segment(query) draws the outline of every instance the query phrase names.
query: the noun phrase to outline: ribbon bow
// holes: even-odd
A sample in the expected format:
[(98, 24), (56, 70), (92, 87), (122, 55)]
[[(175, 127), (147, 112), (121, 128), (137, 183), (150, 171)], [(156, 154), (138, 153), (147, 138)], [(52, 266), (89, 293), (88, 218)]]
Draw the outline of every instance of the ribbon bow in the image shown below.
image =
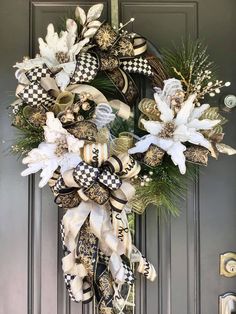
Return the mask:
[[(156, 273), (154, 268), (141, 254), (133, 245), (128, 222), (125, 210), (125, 206), (135, 193), (134, 189), (128, 180), (137, 174), (140, 169), (135, 160), (127, 154), (122, 154), (117, 156), (113, 156), (104, 161), (100, 162), (91, 156), (90, 164), (83, 162), (79, 163), (75, 169), (68, 171), (56, 179), (52, 189), (56, 197), (57, 205), (64, 191), (79, 195), (76, 206), (68, 209), (62, 220), (63, 239), (63, 243), (65, 255), (63, 259), (63, 267), (67, 287), (72, 298), (77, 301), (81, 301), (85, 302), (90, 300), (93, 291), (92, 287), (96, 287), (97, 294), (96, 296), (98, 304), (111, 308), (115, 291), (112, 285), (132, 284), (134, 280), (134, 276), (132, 270), (127, 262), (127, 258), (139, 264), (138, 271), (151, 280), (155, 279)], [(107, 288), (104, 292), (105, 282)]]

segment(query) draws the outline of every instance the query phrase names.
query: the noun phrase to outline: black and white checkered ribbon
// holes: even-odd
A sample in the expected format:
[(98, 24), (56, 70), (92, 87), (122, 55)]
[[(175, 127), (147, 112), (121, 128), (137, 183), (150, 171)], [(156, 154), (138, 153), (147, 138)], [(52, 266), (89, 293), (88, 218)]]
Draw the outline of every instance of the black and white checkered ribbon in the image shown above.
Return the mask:
[(42, 106), (46, 108), (47, 108), (53, 105), (55, 101), (55, 98), (54, 98), (42, 87), (38, 81), (33, 81), (32, 83), (25, 87), (23, 91), (17, 94), (23, 100), (23, 102), (31, 106)]
[(107, 169), (100, 171), (100, 169), (90, 166), (83, 161), (78, 164), (74, 170), (73, 175), (75, 182), (81, 187), (85, 188), (89, 188), (93, 183), (97, 181), (101, 183), (107, 187), (111, 190), (117, 190), (121, 186), (122, 182), (120, 178), (115, 174), (110, 173)]
[[(73, 293), (71, 288), (71, 284), (74, 279), (77, 276), (67, 273), (65, 274), (64, 275), (64, 279), (67, 290), (70, 297), (72, 301), (77, 302), (81, 301), (79, 300), (77, 300), (75, 295)], [(85, 279), (83, 283), (83, 303), (89, 303), (93, 298), (93, 292), (90, 284)], [(71, 253), (68, 249), (65, 243), (65, 235), (64, 226), (61, 222), (60, 227), (60, 231), (62, 244), (63, 250), (63, 255), (66, 256)]]
[(144, 75), (149, 77), (152, 76), (152, 69), (147, 60), (142, 57), (139, 57), (128, 60), (122, 61), (121, 62), (121, 68), (125, 71), (129, 73), (136, 73)]
[(23, 101), (25, 103), (31, 106), (42, 106), (46, 108), (47, 108), (54, 104), (55, 100), (55, 98), (53, 97), (42, 87), (40, 82), (42, 78), (52, 77), (52, 72), (48, 69), (46, 65), (42, 65), (42, 66), (34, 68), (30, 70), (25, 73), (26, 76), (30, 82), (30, 84), (26, 86), (22, 92), (18, 93), (18, 95)]
[(39, 81), (43, 78), (50, 77), (54, 76), (53, 75), (52, 73), (46, 65), (46, 64), (41, 65), (43, 66), (36, 67), (30, 70), (25, 73), (26, 76), (30, 82)]
[[(122, 261), (123, 266), (124, 270), (124, 282), (130, 285), (134, 284), (135, 278), (134, 274), (132, 270), (129, 266), (125, 261)], [(110, 257), (106, 255), (100, 250), (99, 253), (99, 260), (102, 264), (103, 263), (108, 266), (110, 258)]]
[(74, 73), (71, 79), (70, 84), (87, 83), (92, 81), (96, 76), (98, 72), (99, 68), (99, 64), (97, 58), (92, 55), (93, 54), (87, 53), (81, 53), (78, 58), (76, 64), (76, 68)]

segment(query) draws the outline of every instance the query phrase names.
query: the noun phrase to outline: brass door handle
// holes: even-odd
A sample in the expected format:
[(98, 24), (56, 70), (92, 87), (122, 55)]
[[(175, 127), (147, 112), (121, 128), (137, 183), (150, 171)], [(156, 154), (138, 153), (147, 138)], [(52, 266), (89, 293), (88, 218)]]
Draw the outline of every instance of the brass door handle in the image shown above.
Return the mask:
[(236, 312), (236, 294), (234, 293), (227, 293), (219, 297), (219, 314), (235, 314)]
[(236, 253), (230, 252), (219, 255), (221, 256), (220, 257), (220, 275), (227, 277), (232, 277), (236, 276)]

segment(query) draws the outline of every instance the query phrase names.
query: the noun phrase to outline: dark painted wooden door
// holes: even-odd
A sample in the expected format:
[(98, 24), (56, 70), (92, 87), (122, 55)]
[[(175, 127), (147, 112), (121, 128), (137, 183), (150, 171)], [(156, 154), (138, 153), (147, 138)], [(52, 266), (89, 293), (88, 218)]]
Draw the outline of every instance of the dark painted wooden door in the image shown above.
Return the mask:
[[(60, 241), (58, 235), (58, 224), (61, 214), (52, 203), (52, 197), (47, 189), (40, 191), (37, 187), (38, 178), (25, 179), (19, 176), (22, 169), (21, 162), (6, 152), (15, 134), (10, 125), (8, 117), (7, 106), (12, 100), (16, 83), (13, 70), (11, 66), (25, 55), (35, 55), (37, 44), (37, 37), (44, 36), (47, 24), (51, 22), (60, 23), (60, 17), (74, 11), (77, 1), (56, 1), (0, 0), (0, 36), (1, 40), (0, 59), (0, 143), (1, 147), (0, 158), (0, 239), (1, 247), (0, 314), (58, 314), (93, 313), (93, 305), (82, 306), (70, 302), (65, 290), (61, 271), (60, 252)], [(236, 292), (236, 279), (219, 276), (219, 253), (236, 250), (236, 158), (221, 157), (219, 161), (212, 160), (207, 168), (202, 169), (198, 183), (190, 186), (186, 201), (182, 205), (182, 212), (180, 218), (163, 221), (159, 219), (154, 208), (147, 211), (146, 215), (137, 220), (136, 243), (149, 257), (157, 267), (159, 276), (156, 282), (151, 284), (141, 280), (137, 281), (136, 302), (136, 314), (218, 314), (218, 296), (226, 292)], [(172, 41), (177, 42), (188, 37), (204, 39), (214, 60), (221, 65), (219, 73), (224, 80), (233, 82), (227, 93), (236, 95), (236, 80), (235, 57), (236, 53), (235, 22), (236, 2), (232, 0), (162, 1), (122, 1), (118, 2), (120, 19), (125, 21), (135, 15), (134, 31), (141, 33), (158, 46), (169, 47)], [(226, 131), (229, 144), (236, 146), (236, 109), (230, 116), (230, 121)], [(104, 17), (110, 18), (111, 5), (113, 1), (101, 1), (105, 4)], [(94, 1), (80, 1), (81, 5), (90, 6)], [(222, 98), (217, 101), (217, 105), (222, 105)]]

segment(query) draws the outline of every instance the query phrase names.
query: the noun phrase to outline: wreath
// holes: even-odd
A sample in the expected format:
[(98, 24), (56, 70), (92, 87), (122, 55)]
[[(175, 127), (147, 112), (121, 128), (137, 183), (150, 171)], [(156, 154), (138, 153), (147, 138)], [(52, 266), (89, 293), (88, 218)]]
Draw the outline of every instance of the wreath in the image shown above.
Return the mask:
[[(215, 79), (214, 66), (210, 60), (205, 47), (200, 42), (184, 44), (172, 50), (164, 50), (161, 55), (142, 35), (128, 32), (126, 27), (133, 19), (116, 29), (106, 22), (99, 21), (103, 8), (102, 3), (91, 6), (87, 13), (80, 7), (76, 7), (75, 18), (66, 20), (65, 30), (56, 33), (53, 24), (48, 25), (46, 39), (39, 38), (39, 54), (34, 58), (25, 57), (23, 62), (16, 63), (16, 77), (19, 83), (16, 92), (17, 99), (12, 105), (12, 123), (20, 132), (12, 151), (21, 155), (27, 167), (21, 174), (25, 176), (41, 171), (39, 187), (49, 185), (55, 198), (55, 203), (66, 211), (60, 225), (64, 255), (62, 262), (66, 286), (72, 301), (87, 303), (95, 297), (99, 313), (122, 313), (132, 304), (132, 293), (135, 269), (151, 281), (155, 280), (156, 272), (153, 266), (134, 245), (132, 240), (132, 212), (140, 214), (152, 203), (164, 214), (169, 213), (178, 214), (178, 198), (184, 195), (189, 178), (196, 174), (196, 165), (207, 165), (209, 155), (217, 159), (219, 153), (236, 154), (235, 149), (223, 143), (223, 126), (226, 122), (218, 108), (202, 103), (206, 95), (214, 96), (231, 83)], [(147, 83), (155, 95), (141, 99), (139, 90), (147, 90)]]

